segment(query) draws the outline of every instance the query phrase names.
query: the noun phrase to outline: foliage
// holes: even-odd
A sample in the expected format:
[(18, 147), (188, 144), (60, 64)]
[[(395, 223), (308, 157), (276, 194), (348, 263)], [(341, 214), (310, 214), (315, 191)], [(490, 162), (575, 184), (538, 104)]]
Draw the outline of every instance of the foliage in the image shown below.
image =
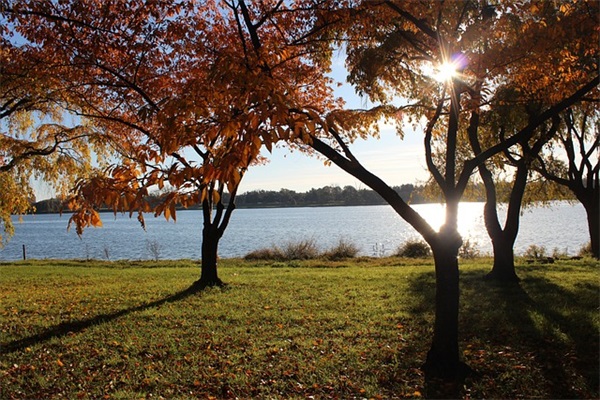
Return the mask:
[(478, 246), (477, 242), (473, 242), (469, 239), (465, 239), (467, 240), (464, 240), (462, 245), (459, 250), (458, 254), (460, 258), (465, 259), (471, 259), (475, 258), (480, 257), (480, 251), (478, 250)]
[[(99, 225), (100, 219), (94, 208), (104, 205), (116, 211), (136, 212), (142, 225), (145, 212), (151, 211), (168, 219), (176, 217), (176, 205), (190, 206), (200, 203), (206, 210), (206, 223), (212, 224), (215, 231), (225, 230), (234, 204), (223, 205), (221, 199), (225, 189), (233, 196), (248, 166), (260, 161), (260, 151), (263, 146), (268, 150), (280, 139), (293, 140), (300, 135), (301, 126), (308, 123), (306, 113), (323, 113), (336, 104), (322, 72), (329, 67), (316, 56), (317, 50), (309, 39), (313, 26), (308, 23), (314, 9), (303, 4), (227, 2), (218, 1), (139, 4), (108, 3), (101, 7), (96, 0), (62, 2), (57, 4), (23, 0), (9, 3), (6, 8), (7, 17), (22, 37), (40, 48), (37, 61), (56, 68), (58, 78), (68, 82), (74, 112), (92, 119), (102, 128), (110, 145), (120, 153), (121, 159), (91, 178), (78, 183), (70, 204), (76, 211), (72, 219), (80, 234), (85, 227)], [(168, 188), (169, 192), (158, 205), (152, 205), (145, 201), (148, 187)], [(213, 206), (228, 208), (225, 212), (208, 217)]]
[(0, 235), (0, 246), (13, 234), (11, 215), (19, 215), (36, 210), (30, 206), (35, 200), (32, 184), (34, 179), (45, 182), (62, 197), (77, 179), (89, 173), (93, 151), (96, 162), (101, 162), (108, 152), (96, 129), (83, 119), (73, 119), (69, 111), (70, 93), (58, 81), (49, 65), (37, 62), (38, 49), (26, 46), (22, 43), (11, 41), (15, 33), (3, 22), (0, 28), (0, 188), (0, 224), (4, 230)]
[(398, 248), (396, 252), (396, 256), (400, 257), (417, 258), (426, 258), (431, 256), (431, 251), (430, 246), (426, 243), (420, 240), (410, 240), (405, 242)]
[(534, 169), (549, 181), (569, 189), (582, 204), (587, 214), (592, 256), (600, 259), (600, 157), (598, 152), (600, 148), (600, 113), (598, 109), (598, 99), (591, 98), (584, 103), (565, 111), (562, 116), (564, 123), (556, 136), (555, 140), (549, 144), (550, 151), (540, 155), (535, 161)]
[[(25, 0), (9, 0), (0, 10), (22, 39), (38, 49), (36, 61), (52, 69), (57, 80), (69, 88), (69, 104), (74, 113), (92, 120), (109, 144), (119, 155), (112, 164), (77, 182), (67, 204), (74, 211), (69, 222), (80, 236), (86, 227), (102, 225), (98, 207), (107, 207), (115, 212), (133, 213), (144, 228), (146, 212), (176, 220), (177, 207), (201, 206), (203, 211), (201, 276), (197, 285), (209, 286), (222, 284), (217, 274), (218, 246), (235, 208), (235, 199), (240, 182), (250, 166), (262, 162), (261, 148), (271, 151), (274, 144), (281, 140), (293, 142), (307, 136), (305, 129), (315, 130), (311, 115), (325, 114), (342, 103), (334, 98), (329, 78), (324, 75), (331, 64), (323, 54), (324, 46), (312, 38), (321, 28), (313, 25), (319, 6), (306, 2), (248, 2), (244, 0), (227, 1), (126, 3), (115, 1), (69, 0), (56, 3)], [(158, 202), (150, 203), (147, 194), (155, 188), (166, 191)], [(229, 192), (228, 203), (223, 200), (224, 192)]]
[[(372, 190), (363, 188), (359, 189), (349, 185), (342, 188), (338, 186), (327, 186), (319, 188), (313, 188), (305, 192), (298, 192), (287, 189), (282, 189), (278, 191), (257, 190), (246, 192), (237, 196), (236, 204), (240, 207), (279, 207), (328, 205), (345, 206), (368, 205), (379, 205), (386, 204), (384, 200), (378, 194)], [(420, 193), (421, 187), (410, 184), (406, 184), (393, 188), (402, 198), (413, 203), (422, 203), (424, 200)]]
[(296, 241), (290, 241), (286, 243), (281, 247), (277, 246), (273, 246), (270, 248), (259, 249), (251, 252), (244, 256), (244, 260), (282, 261), (305, 260), (323, 259), (330, 260), (339, 260), (356, 257), (359, 252), (359, 248), (355, 244), (343, 239), (339, 240), (338, 244), (331, 248), (321, 252), (314, 239), (305, 239)]
[(323, 258), (330, 260), (341, 260), (355, 257), (359, 254), (359, 249), (357, 245), (349, 241), (344, 239), (340, 239), (337, 245), (325, 251), (322, 255)]
[(578, 256), (585, 257), (589, 257), (593, 256), (591, 244), (591, 242), (588, 242), (588, 243), (581, 247), (581, 248), (578, 253)]
[[(239, 260), (221, 260), (223, 277), (230, 283), (227, 289), (211, 289), (201, 293), (185, 292), (198, 269), (192, 261), (123, 262), (32, 261), (0, 264), (0, 330), (0, 398), (8, 398), (189, 398), (419, 398), (428, 395), (420, 365), (428, 349), (422, 338), (431, 335), (433, 288), (432, 262), (422, 266), (397, 266), (397, 257), (345, 262), (346, 268), (308, 268), (309, 262), (298, 262), (303, 268), (274, 269)], [(548, 267), (523, 266), (521, 287), (494, 285), (481, 280), (491, 260), (465, 262), (462, 269), (461, 331), (463, 335), (463, 357), (480, 375), (466, 383), (463, 398), (598, 398), (598, 352), (597, 265), (590, 261), (563, 261)], [(334, 262), (320, 262), (334, 267)]]
[(539, 259), (543, 258), (547, 256), (547, 251), (545, 247), (544, 246), (540, 246), (533, 244), (528, 247), (525, 251), (523, 255), (523, 256), (528, 258)]

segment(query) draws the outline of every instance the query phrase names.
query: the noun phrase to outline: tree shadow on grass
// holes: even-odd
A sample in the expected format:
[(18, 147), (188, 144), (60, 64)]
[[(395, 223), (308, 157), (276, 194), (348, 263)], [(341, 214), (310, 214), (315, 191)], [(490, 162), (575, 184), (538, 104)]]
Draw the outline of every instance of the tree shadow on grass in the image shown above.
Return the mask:
[[(543, 277), (525, 276), (520, 284), (500, 283), (481, 280), (479, 273), (469, 271), (461, 275), (462, 294), (461, 327), (468, 327), (463, 339), (475, 336), (493, 346), (512, 349), (523, 354), (530, 354), (534, 359), (533, 364), (545, 378), (546, 395), (552, 398), (577, 398), (598, 396), (599, 375), (598, 360), (599, 343), (598, 330), (590, 319), (590, 315), (598, 305), (599, 286), (588, 283), (575, 284), (575, 290), (569, 290)], [(582, 378), (584, 387), (577, 387), (577, 377)], [(488, 374), (497, 372), (493, 366), (488, 366)], [(541, 386), (543, 382), (532, 382)]]
[(158, 300), (133, 307), (105, 314), (98, 315), (90, 318), (65, 322), (61, 323), (42, 332), (25, 338), (16, 340), (5, 344), (0, 344), (0, 354), (8, 354), (26, 349), (28, 347), (73, 333), (78, 333), (89, 327), (110, 322), (118, 318), (131, 313), (161, 306), (161, 305), (182, 300), (190, 296), (203, 291), (207, 288), (194, 284), (184, 290)]
[[(599, 286), (586, 283), (576, 284), (575, 290), (568, 290), (546, 279), (538, 277), (528, 277), (523, 283), (525, 289), (522, 294), (525, 300), (530, 306), (530, 311), (536, 312), (543, 316), (547, 322), (547, 327), (537, 325), (529, 312), (531, 328), (536, 329), (537, 336), (533, 339), (539, 341), (545, 340), (545, 351), (539, 353), (539, 357), (545, 367), (544, 371), (549, 381), (554, 383), (552, 397), (572, 398), (578, 397), (582, 394), (574, 391), (572, 374), (565, 368), (571, 364), (574, 370), (584, 378), (589, 390), (593, 391), (592, 395), (597, 399), (599, 395), (600, 372), (598, 362), (600, 346), (598, 329), (590, 319), (590, 313), (583, 311), (594, 307), (597, 314)], [(576, 311), (566, 315), (560, 311), (568, 305)], [(564, 379), (558, 380), (554, 379), (555, 373)]]
[[(586, 397), (599, 398), (599, 367), (598, 363), (599, 333), (590, 316), (598, 306), (599, 285), (587, 282), (576, 285), (572, 291), (544, 278), (527, 276), (519, 283), (500, 283), (484, 280), (481, 271), (461, 271), (460, 337), (464, 347), (471, 342), (477, 341), (497, 350), (496, 355), (511, 349), (517, 357), (533, 356), (532, 364), (544, 378), (544, 382), (529, 382), (537, 390), (542, 390), (551, 398), (579, 398)], [(412, 294), (413, 303), (409, 305), (409, 312), (417, 318), (424, 318), (427, 314), (433, 320), (435, 293), (435, 277), (431, 270), (414, 276), (408, 286)], [(496, 364), (499, 356), (482, 359), (482, 364), (472, 366), (478, 369), (466, 382), (486, 379), (497, 384), (502, 373), (516, 373), (517, 378), (524, 381), (515, 384), (515, 391), (527, 386), (526, 375), (536, 376), (529, 371), (522, 371), (520, 378), (517, 371), (503, 371), (519, 366), (524, 359), (514, 360), (514, 366), (509, 362), (503, 365)], [(425, 390), (427, 398), (452, 397), (461, 397), (460, 388), (439, 385), (435, 382), (425, 381)], [(497, 393), (488, 393), (486, 397), (508, 396), (505, 388), (499, 388)]]

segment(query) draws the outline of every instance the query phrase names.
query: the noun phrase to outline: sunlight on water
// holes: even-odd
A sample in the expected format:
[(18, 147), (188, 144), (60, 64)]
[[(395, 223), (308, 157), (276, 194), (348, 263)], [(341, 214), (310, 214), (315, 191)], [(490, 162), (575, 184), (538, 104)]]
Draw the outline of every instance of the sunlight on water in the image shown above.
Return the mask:
[[(146, 231), (140, 228), (138, 221), (119, 214), (116, 218), (110, 213), (102, 213), (104, 228), (87, 229), (79, 239), (73, 230), (66, 232), (69, 215), (41, 215), (25, 216), (22, 224), (15, 221), (16, 234), (4, 249), (0, 249), (0, 260), (19, 260), (22, 256), (22, 246), (26, 245), (29, 258), (113, 259), (151, 259), (157, 256), (161, 259), (200, 259), (202, 212), (197, 210), (179, 211), (176, 223), (159, 218), (148, 217)], [(390, 255), (407, 240), (421, 239), (418, 233), (395, 213), (390, 206), (359, 206), (355, 207), (322, 207), (251, 209), (237, 209), (220, 243), (219, 251), (220, 257), (240, 257), (256, 249), (284, 245), (291, 241), (313, 239), (322, 250), (333, 247), (342, 239), (356, 244), (361, 250), (361, 255)], [(556, 248), (569, 254), (576, 254), (583, 244), (589, 241), (585, 211), (579, 203), (574, 205), (562, 202), (548, 208), (533, 207), (523, 213), (515, 250), (519, 255), (531, 245), (545, 246), (549, 252)], [(459, 210), (459, 233), (482, 253), (491, 253), (491, 244), (483, 223), (483, 203), (461, 203)], [(413, 206), (437, 231), (444, 222), (445, 208), (439, 204), (424, 204)], [(505, 212), (503, 208), (500, 212), (502, 218)]]
[[(483, 219), (482, 215), (483, 211), (483, 203), (461, 203), (459, 207), (458, 226), (459, 231), (464, 237), (477, 228), (477, 225), (482, 223)], [(439, 204), (423, 204), (415, 207), (431, 226), (438, 232), (445, 221), (445, 214), (446, 210), (445, 205)]]

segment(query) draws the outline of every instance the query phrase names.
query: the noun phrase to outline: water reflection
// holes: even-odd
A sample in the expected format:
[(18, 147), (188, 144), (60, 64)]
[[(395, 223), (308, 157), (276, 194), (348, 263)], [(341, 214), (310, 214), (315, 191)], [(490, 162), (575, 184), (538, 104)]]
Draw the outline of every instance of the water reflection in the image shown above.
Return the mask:
[[(74, 231), (66, 232), (69, 215), (37, 215), (24, 217), (23, 223), (16, 222), (16, 234), (4, 249), (0, 250), (0, 260), (14, 260), (22, 258), (22, 245), (26, 244), (29, 258), (42, 258), (151, 259), (157, 256), (161, 259), (200, 258), (201, 211), (180, 211), (176, 223), (148, 216), (146, 231), (142, 230), (137, 220), (122, 215), (102, 214), (104, 228), (86, 229), (82, 238), (78, 238)], [(362, 255), (372, 255), (375, 245), (379, 254), (390, 254), (405, 241), (419, 238), (418, 233), (404, 221), (388, 206), (252, 209), (237, 209), (222, 240), (219, 253), (221, 257), (238, 257), (257, 249), (312, 237), (322, 249), (335, 246), (340, 239), (352, 241), (361, 248)], [(581, 204), (556, 203), (552, 208), (533, 208), (523, 214), (516, 250), (519, 254), (532, 244), (545, 246), (550, 252), (555, 248), (574, 255), (583, 244), (589, 241), (585, 212)], [(461, 203), (459, 210), (459, 232), (483, 253), (492, 252), (483, 221), (483, 203)], [(439, 204), (415, 205), (416, 209), (437, 231), (443, 223), (445, 214), (444, 206)]]

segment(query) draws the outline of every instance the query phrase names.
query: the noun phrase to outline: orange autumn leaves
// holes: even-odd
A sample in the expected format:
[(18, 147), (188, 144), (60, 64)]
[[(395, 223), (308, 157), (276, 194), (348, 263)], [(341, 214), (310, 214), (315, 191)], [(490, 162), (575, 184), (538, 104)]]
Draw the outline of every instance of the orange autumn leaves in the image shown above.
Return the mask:
[[(77, 184), (69, 203), (77, 212), (72, 221), (79, 229), (100, 223), (94, 210), (105, 206), (117, 212), (137, 212), (143, 224), (143, 212), (174, 218), (176, 205), (190, 206), (208, 200), (216, 203), (225, 190), (234, 194), (249, 166), (262, 162), (261, 150), (271, 151), (281, 141), (304, 148), (314, 137), (326, 137), (330, 126), (339, 130), (345, 142), (377, 135), (378, 119), (412, 117), (413, 122), (432, 114), (432, 101), (440, 93), (418, 69), (425, 62), (439, 62), (439, 39), (449, 48), (461, 49), (472, 59), (468, 78), (482, 83), (481, 94), (503, 79), (510, 79), (522, 91), (551, 98), (575, 88), (589, 73), (578, 65), (597, 56), (597, 46), (588, 45), (593, 35), (582, 35), (582, 31), (598, 31), (584, 11), (596, 7), (593, 3), (552, 5), (548, 2), (534, 2), (530, 5), (497, 5), (493, 24), (489, 13), (480, 18), (478, 10), (463, 2), (429, 4), (385, 2), (381, 3), (302, 0), (291, 2), (206, 1), (200, 2), (104, 2), (93, 0), (56, 2), (19, 0), (8, 2), (6, 14), (20, 36), (37, 47), (34, 60), (51, 71), (54, 81), (67, 95), (70, 110), (94, 123), (95, 133), (114, 156)], [(347, 62), (351, 80), (359, 91), (385, 103), (395, 95), (413, 99), (417, 106), (399, 113), (396, 106), (385, 104), (361, 111), (344, 110), (343, 102), (333, 96), (332, 80), (328, 77), (334, 47), (346, 42)], [(443, 39), (431, 36), (418, 21), (436, 21), (438, 14), (444, 18), (435, 27)], [(159, 204), (149, 204), (144, 197), (156, 189), (167, 192)], [(387, 34), (383, 26), (397, 26), (398, 34), (387, 37), (379, 49), (377, 41)], [(481, 107), (479, 98), (467, 107)], [(400, 3), (402, 14), (392, 12)]]
[[(98, 207), (107, 207), (116, 212), (137, 212), (142, 225), (144, 211), (175, 219), (175, 205), (191, 206), (208, 200), (217, 204), (225, 187), (229, 193), (235, 192), (246, 170), (253, 164), (262, 162), (260, 152), (263, 147), (270, 151), (279, 141), (310, 140), (307, 132), (316, 130), (320, 116), (341, 104), (333, 98), (326, 72), (329, 63), (321, 57), (320, 43), (310, 41), (311, 17), (315, 6), (309, 1), (288, 5), (276, 1), (257, 4), (215, 2), (191, 3), (184, 6), (153, 3), (151, 7), (139, 4), (123, 8), (90, 0), (84, 2), (46, 3), (22, 2), (16, 13), (20, 32), (33, 42), (43, 43), (39, 61), (55, 66), (58, 76), (71, 87), (72, 103), (76, 113), (91, 120), (114, 154), (114, 164), (99, 169), (76, 185), (68, 204), (76, 211), (71, 220), (80, 234), (85, 226), (99, 226)], [(149, 204), (145, 198), (155, 188), (167, 192), (159, 204)], [(50, 32), (53, 37), (42, 41)]]

